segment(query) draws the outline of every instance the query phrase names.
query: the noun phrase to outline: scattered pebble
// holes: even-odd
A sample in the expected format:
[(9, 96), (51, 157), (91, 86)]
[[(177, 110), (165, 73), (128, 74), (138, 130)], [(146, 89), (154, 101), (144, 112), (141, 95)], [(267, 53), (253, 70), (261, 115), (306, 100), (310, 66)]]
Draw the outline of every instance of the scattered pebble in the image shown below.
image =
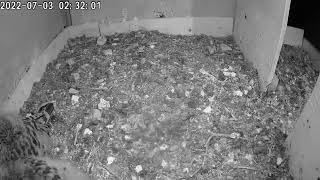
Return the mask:
[(145, 46), (140, 46), (142, 47), (139, 47), (137, 52), (139, 53), (143, 53), (145, 50)]
[(253, 155), (251, 154), (247, 154), (245, 155), (245, 159), (246, 159), (251, 163), (249, 164), (253, 163)]
[(138, 173), (140, 173), (143, 169), (141, 165), (137, 165), (135, 168), (135, 171)]
[(56, 63), (55, 69), (58, 69), (56, 70), (60, 69), (61, 65), (59, 62), (57, 65)]
[(112, 55), (113, 54), (112, 49), (108, 49), (103, 51), (104, 55), (109, 56), (107, 55)]
[(260, 134), (261, 133), (263, 129), (261, 128), (256, 128), (256, 130), (255, 130), (257, 134)]
[(107, 163), (108, 165), (112, 164), (115, 160), (117, 158), (110, 156), (108, 157), (107, 158)]
[(185, 91), (185, 96), (189, 98), (190, 97), (190, 93), (192, 92), (189, 91)]
[(219, 143), (215, 143), (214, 146), (215, 151), (217, 151), (219, 153), (221, 151), (221, 147)]
[(151, 49), (154, 49), (155, 47), (154, 43), (153, 45), (152, 43), (150, 46)]
[(138, 178), (135, 174), (131, 174), (131, 180), (138, 180)]
[(233, 163), (234, 163), (234, 159), (235, 155), (233, 152), (229, 152), (228, 154), (228, 158), (226, 159), (226, 163), (229, 163), (227, 164), (231, 163), (230, 164)]
[(275, 164), (280, 165), (283, 161), (284, 160), (280, 157), (277, 158), (277, 163)]
[(205, 92), (201, 89), (200, 94), (203, 98), (205, 96)]
[(229, 180), (233, 180), (235, 178), (231, 176), (227, 176), (226, 179)]
[(170, 147), (170, 151), (175, 151), (180, 148), (179, 147), (178, 145), (174, 145)]
[(230, 51), (233, 49), (231, 47), (223, 43), (221, 43), (220, 46), (221, 50), (224, 51)]
[(129, 135), (125, 135), (124, 138), (126, 141), (132, 140), (132, 137)]
[(56, 153), (59, 153), (61, 149), (59, 147), (55, 147), (54, 150)]
[(171, 169), (175, 169), (176, 167), (176, 165), (175, 164), (170, 162), (170, 167)]
[(78, 73), (72, 73), (72, 77), (73, 76), (75, 81), (77, 82), (80, 78), (80, 74)]
[(254, 84), (254, 79), (251, 79), (249, 82), (249, 83), (252, 87)]
[(110, 129), (114, 128), (114, 124), (110, 124), (106, 126), (106, 128)]
[(129, 132), (131, 130), (131, 126), (129, 124), (125, 124), (121, 126), (121, 129), (126, 132)]
[(72, 95), (71, 100), (72, 101), (72, 105), (76, 105), (79, 101), (79, 96), (75, 95)]
[(93, 132), (88, 128), (86, 128), (83, 133), (85, 135), (91, 135)]
[(231, 77), (236, 77), (236, 73), (232, 72), (224, 71), (223, 74), (224, 76)]
[(73, 59), (71, 58), (66, 61), (68, 65), (69, 64), (71, 66), (75, 63)]
[(73, 88), (70, 88), (69, 91), (70, 94), (78, 94), (79, 92), (79, 91)]
[(102, 114), (100, 110), (98, 109), (93, 109), (92, 112), (92, 117), (93, 119), (97, 119), (97, 120), (101, 119)]
[(102, 110), (103, 109), (109, 108), (110, 106), (110, 102), (105, 100), (102, 98), (100, 98), (100, 101), (98, 105), (98, 109)]
[(186, 140), (185, 142), (184, 140), (181, 144), (182, 147), (185, 148), (186, 148), (187, 144)]
[(238, 133), (232, 133), (230, 136), (230, 138), (234, 138), (233, 139), (241, 137), (240, 136), (240, 134)]
[(218, 76), (218, 80), (221, 81), (225, 81), (226, 79), (226, 78), (224, 74), (226, 72), (223, 72), (219, 71)]
[(185, 173), (189, 173), (189, 168), (184, 168), (183, 171)]
[(77, 124), (76, 127), (76, 131), (78, 131), (82, 128), (82, 124)]
[(165, 144), (163, 144), (160, 146), (160, 150), (166, 150), (169, 146)]
[(242, 91), (238, 90), (236, 91), (235, 92), (234, 90), (233, 95), (237, 96), (241, 96), (239, 97), (243, 96), (243, 95)]
[(209, 102), (213, 102), (215, 97), (213, 96), (208, 98)]
[(107, 41), (107, 38), (104, 36), (99, 36), (97, 39), (97, 44), (100, 46), (104, 45)]
[(203, 111), (204, 113), (208, 113), (208, 114), (212, 112), (212, 110), (211, 106), (206, 107)]
[(215, 54), (217, 52), (217, 48), (214, 46), (209, 46), (207, 47), (210, 55)]
[(168, 167), (168, 163), (164, 160), (162, 160), (161, 165), (163, 168), (164, 168)]
[(100, 84), (104, 82), (105, 82), (106, 79), (104, 78), (97, 80), (97, 83)]

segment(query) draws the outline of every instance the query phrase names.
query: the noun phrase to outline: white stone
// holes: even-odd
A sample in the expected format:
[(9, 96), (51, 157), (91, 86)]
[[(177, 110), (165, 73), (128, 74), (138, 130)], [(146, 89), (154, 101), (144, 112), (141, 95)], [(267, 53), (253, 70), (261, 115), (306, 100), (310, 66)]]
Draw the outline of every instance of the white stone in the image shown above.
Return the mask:
[(132, 138), (132, 137), (128, 135), (126, 135), (125, 134), (124, 139), (128, 141), (133, 139)]
[(169, 147), (167, 146), (169, 145), (163, 144), (160, 146), (160, 150), (165, 150)]
[(243, 93), (239, 90), (236, 91), (235, 92), (234, 90), (233, 95), (237, 96), (241, 96), (239, 97), (243, 96)]
[(70, 88), (69, 91), (70, 94), (78, 94), (79, 92), (79, 91), (73, 88)]
[(112, 49), (108, 49), (103, 51), (104, 55), (108, 56), (106, 55), (112, 55), (113, 54)]
[(85, 129), (83, 134), (86, 135), (91, 135), (93, 132), (88, 128)]
[(107, 40), (105, 36), (99, 36), (97, 40), (97, 44), (100, 46), (104, 45), (105, 44)]
[(102, 110), (103, 109), (111, 107), (110, 106), (110, 102), (105, 100), (102, 98), (100, 98), (100, 101), (98, 105), (98, 109)]
[(72, 104), (73, 105), (74, 105), (78, 103), (79, 101), (79, 96), (74, 95), (73, 94), (71, 98)]
[(140, 173), (143, 169), (144, 168), (140, 165), (138, 165), (135, 167), (135, 171), (138, 173)]
[(78, 73), (72, 73), (72, 77), (73, 76), (75, 81), (78, 81), (80, 78), (80, 74)]
[(117, 158), (113, 157), (111, 157), (111, 156), (107, 158), (107, 163), (108, 165), (112, 164), (115, 160)]
[(205, 92), (201, 89), (200, 95), (203, 97), (205, 96)]
[(211, 113), (212, 111), (212, 110), (211, 106), (206, 107), (203, 111), (205, 113)]
[(108, 129), (112, 129), (114, 126), (114, 124), (110, 124), (106, 126)]
[(162, 160), (161, 165), (163, 168), (164, 168), (168, 167), (168, 163), (164, 160)]
[(58, 70), (60, 68), (61, 64), (60, 63), (56, 65), (55, 68)]
[(95, 119), (99, 119), (97, 120), (101, 119), (102, 114), (100, 110), (98, 109), (93, 109), (92, 112), (92, 118)]
[(82, 128), (82, 124), (77, 124), (76, 127), (77, 132), (78, 131)]
[(233, 49), (229, 46), (223, 43), (219, 45), (221, 46), (220, 47), (222, 51), (229, 51)]
[(284, 160), (280, 157), (278, 157), (277, 160), (277, 165), (280, 165), (283, 161)]

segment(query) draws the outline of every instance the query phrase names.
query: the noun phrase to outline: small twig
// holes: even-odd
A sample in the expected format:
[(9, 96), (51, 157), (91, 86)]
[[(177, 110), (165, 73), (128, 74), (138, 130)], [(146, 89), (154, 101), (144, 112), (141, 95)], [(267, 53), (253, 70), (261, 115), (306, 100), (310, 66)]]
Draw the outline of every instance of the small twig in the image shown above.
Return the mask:
[(239, 137), (234, 137), (234, 135), (230, 134), (215, 133), (212, 133), (211, 131), (211, 137), (224, 137), (234, 139), (242, 139), (247, 140), (247, 138)]
[(99, 87), (95, 88), (89, 87), (77, 87), (83, 90), (99, 90), (97, 91), (102, 90), (109, 90), (113, 87)]
[(97, 88), (89, 88), (87, 89), (94, 90), (110, 90), (110, 87), (101, 87)]
[(90, 157), (96, 153), (98, 151), (96, 150), (100, 148), (99, 147), (95, 147), (96, 143), (94, 141), (94, 143), (91, 150), (90, 151), (88, 156), (86, 160), (88, 161)]
[(104, 169), (110, 174), (115, 177), (115, 178), (120, 180), (120, 178), (114, 173), (105, 165), (100, 162), (98, 162), (100, 166)]
[(205, 153), (203, 157), (202, 164), (201, 162), (201, 167), (196, 170), (191, 176), (190, 174), (190, 178), (194, 177), (203, 167), (205, 163), (207, 155), (208, 155), (209, 144), (211, 140), (214, 136), (217, 136), (217, 134), (212, 134), (207, 140), (205, 145), (206, 149)]
[(233, 112), (226, 107), (224, 107), (226, 111), (230, 113), (233, 119), (231, 120), (236, 120), (238, 119), (234, 116)]
[(77, 124), (76, 129), (76, 133), (74, 141), (74, 145), (78, 144), (77, 143), (77, 140), (79, 132), (82, 126), (82, 124)]
[(98, 25), (99, 35), (102, 36), (100, 28), (100, 22), (98, 22)]
[(260, 170), (252, 167), (242, 166), (236, 166), (238, 167), (234, 167), (232, 168), (239, 169), (243, 169), (256, 171), (260, 171)]
[(78, 144), (77, 143), (78, 134), (79, 130), (76, 130), (76, 133), (74, 141), (74, 145)]

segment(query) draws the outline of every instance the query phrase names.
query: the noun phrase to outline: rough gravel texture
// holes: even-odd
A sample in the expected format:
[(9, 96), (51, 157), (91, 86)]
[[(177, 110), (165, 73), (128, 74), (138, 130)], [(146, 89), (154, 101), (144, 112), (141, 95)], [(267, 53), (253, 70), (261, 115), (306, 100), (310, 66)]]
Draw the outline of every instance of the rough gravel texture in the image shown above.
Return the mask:
[(105, 45), (97, 45), (97, 38), (84, 36), (69, 40), (68, 44), (55, 61), (49, 64), (40, 82), (35, 83), (30, 96), (21, 110), (21, 115), (35, 110), (39, 104), (48, 101), (53, 101), (57, 104), (54, 121), (53, 147), (51, 156), (62, 159), (68, 159), (74, 162), (94, 179), (123, 180), (121, 179), (170, 180), (183, 179), (187, 180), (226, 179), (290, 179), (288, 172), (288, 158), (285, 152), (285, 141), (314, 87), (318, 74), (311, 66), (307, 54), (300, 49), (288, 46), (283, 47), (276, 71), (280, 81), (276, 92), (260, 93), (257, 72), (244, 58), (239, 48), (230, 38), (219, 39), (204, 35), (184, 36), (163, 34), (156, 31), (137, 31), (124, 34), (116, 34), (107, 37)]

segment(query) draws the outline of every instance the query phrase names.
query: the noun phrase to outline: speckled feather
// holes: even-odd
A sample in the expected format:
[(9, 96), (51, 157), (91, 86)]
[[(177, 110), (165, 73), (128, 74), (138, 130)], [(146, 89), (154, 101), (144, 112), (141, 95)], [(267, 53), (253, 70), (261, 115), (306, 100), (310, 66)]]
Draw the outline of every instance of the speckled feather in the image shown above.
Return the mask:
[(15, 161), (12, 162), (8, 171), (6, 172), (7, 176), (0, 176), (1, 180), (89, 180), (88, 176), (80, 170), (74, 167), (70, 162), (59, 160), (55, 160), (45, 157), (29, 157), (31, 158), (26, 158)]
[(50, 120), (54, 109), (53, 103), (48, 103), (41, 105), (37, 112), (34, 114), (24, 118), (20, 118), (19, 116), (9, 113), (0, 115), (0, 180), (89, 180), (89, 177), (66, 161), (58, 160), (53, 160), (45, 156), (46, 152), (50, 145), (51, 139), (50, 141), (51, 124)]
[(6, 162), (28, 157), (31, 156), (41, 156), (45, 155), (46, 151), (50, 146), (50, 142), (49, 138), (51, 130), (51, 125), (49, 121), (53, 112), (54, 108), (52, 103), (47, 103), (40, 107), (36, 114), (23, 118), (21, 118), (14, 114), (4, 114), (0, 115), (0, 164), (6, 163)]

